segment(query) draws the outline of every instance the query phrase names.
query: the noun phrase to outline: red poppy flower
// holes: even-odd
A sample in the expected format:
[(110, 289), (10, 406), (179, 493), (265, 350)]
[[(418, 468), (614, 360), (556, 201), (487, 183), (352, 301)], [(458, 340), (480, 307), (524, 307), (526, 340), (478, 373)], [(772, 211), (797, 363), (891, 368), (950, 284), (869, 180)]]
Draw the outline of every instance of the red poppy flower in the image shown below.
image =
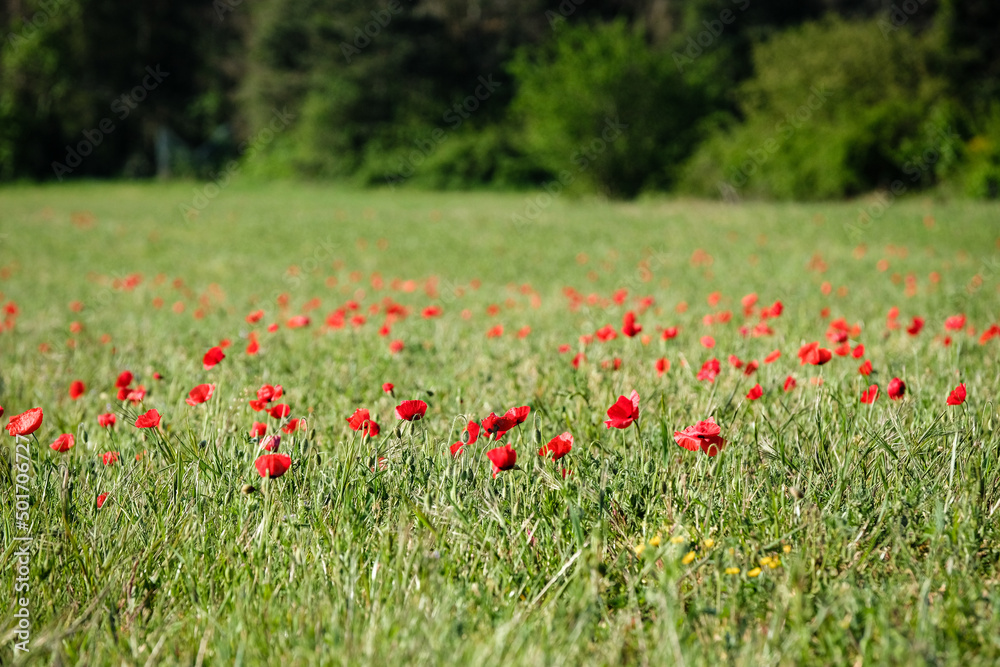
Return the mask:
[(27, 411), (21, 414), (11, 417), (6, 428), (11, 436), (26, 436), (35, 432), (41, 425), (43, 418), (43, 410), (39, 407)]
[(872, 404), (876, 401), (879, 394), (879, 387), (875, 384), (871, 384), (862, 394), (860, 400), (862, 404)]
[(655, 366), (658, 376), (661, 376), (668, 372), (670, 368), (670, 364), (669, 360), (665, 358), (661, 358), (655, 362)]
[(96, 505), (98, 509), (101, 509), (105, 503), (108, 497), (109, 493), (103, 493), (98, 495), (96, 499)]
[(469, 420), (466, 428), (462, 435), (463, 444), (472, 444), (476, 442), (480, 434), (480, 425), (474, 421)]
[(720, 372), (721, 368), (718, 359), (712, 358), (705, 362), (697, 374), (697, 379), (701, 381), (706, 381), (713, 382)]
[(276, 452), (281, 443), (281, 439), (280, 435), (275, 434), (263, 438), (260, 443), (260, 449), (270, 452)]
[(746, 396), (746, 398), (752, 401), (759, 399), (763, 395), (763, 391), (759, 383), (758, 383), (750, 390)]
[(289, 416), (290, 412), (290, 406), (286, 404), (277, 404), (269, 409), (268, 413), (272, 418), (277, 419), (281, 419)]
[(389, 345), (389, 349), (392, 354), (396, 354), (400, 352), (404, 349), (404, 345), (403, 341), (399, 340), (392, 340)]
[(250, 341), (246, 348), (246, 354), (251, 355), (255, 355), (260, 351), (260, 346), (258, 340), (255, 336), (251, 336)]
[(489, 413), (491, 414), (482, 421), (482, 430), (494, 440), (498, 440), (516, 425), (515, 419), (507, 414), (503, 416), (498, 416), (494, 413)]
[(429, 319), (440, 316), (443, 312), (442, 307), (435, 305), (429, 306), (423, 309), (422, 314), (422, 318)]
[(753, 360), (746, 364), (744, 371), (744, 375), (748, 377), (754, 373), (759, 367), (759, 361)]
[(904, 396), (906, 388), (905, 384), (900, 378), (894, 378), (888, 383), (887, 393), (891, 400), (899, 400)]
[(820, 348), (818, 342), (812, 342), (801, 347), (798, 353), (800, 360), (800, 365), (810, 364), (813, 365), (822, 365), (830, 361), (832, 357), (832, 352), (828, 349)]
[(769, 354), (765, 357), (764, 362), (767, 364), (773, 363), (775, 361), (780, 358), (781, 354), (780, 350), (775, 350)]
[(762, 309), (761, 314), (761, 319), (775, 318), (779, 317), (783, 312), (783, 303), (779, 300), (777, 300), (769, 307)]
[(581, 352), (574, 356), (574, 357), (571, 361), (571, 365), (575, 368), (579, 368), (582, 364), (586, 362), (586, 356)]
[(144, 386), (141, 385), (136, 388), (132, 390), (129, 390), (125, 397), (125, 400), (129, 400), (134, 404), (138, 404), (142, 402), (146, 394), (146, 390)]
[(296, 328), (300, 328), (308, 326), (311, 322), (310, 318), (305, 315), (296, 315), (291, 318), (286, 322), (286, 326), (293, 329)]
[(80, 398), (84, 393), (86, 388), (84, 383), (80, 380), (76, 380), (71, 383), (69, 390), (69, 395), (72, 400), (76, 400)]
[(603, 342), (607, 342), (616, 338), (617, 337), (617, 333), (613, 327), (609, 323), (603, 327), (597, 330), (594, 334), (599, 341)]
[(203, 365), (205, 369), (209, 369), (215, 366), (225, 358), (225, 355), (220, 347), (216, 346), (208, 350), (203, 357)]
[(98, 422), (101, 427), (113, 427), (116, 423), (117, 419), (115, 414), (111, 413), (106, 413), (98, 415)]
[(418, 400), (407, 400), (398, 405), (395, 410), (396, 418), (407, 421), (413, 421), (422, 419), (426, 415), (427, 405), (424, 401)]
[(283, 389), (282, 385), (262, 385), (257, 392), (257, 398), (266, 402), (270, 402), (283, 396)]
[(249, 433), (250, 437), (261, 437), (266, 434), (267, 429), (267, 425), (264, 423), (254, 421), (251, 428)]
[(852, 356), (855, 358), (861, 358), (864, 354), (865, 349), (863, 344), (858, 344), (852, 351)]
[(138, 417), (135, 422), (135, 426), (139, 428), (154, 428), (160, 425), (161, 420), (161, 416), (155, 409), (151, 409), (144, 414)]
[(391, 394), (389, 395), (393, 394), (394, 386), (392, 383), (387, 382), (382, 385), (382, 389), (384, 393)]
[(961, 405), (966, 399), (967, 393), (965, 383), (960, 384), (952, 390), (947, 398), (947, 405)]
[(114, 465), (119, 459), (119, 452), (108, 451), (102, 454), (102, 461), (104, 466)]
[(286, 454), (272, 454), (263, 455), (257, 458), (254, 465), (261, 477), (266, 477), (277, 478), (285, 474), (291, 466), (291, 458)]
[(864, 376), (869, 376), (872, 371), (872, 365), (870, 360), (866, 360), (858, 369), (860, 374)]
[(75, 445), (75, 439), (73, 435), (67, 433), (59, 436), (50, 446), (50, 448), (57, 452), (63, 452), (67, 451)]
[(370, 414), (368, 410), (363, 408), (358, 408), (351, 417), (346, 418), (352, 430), (356, 431), (360, 430), (370, 419)]
[(120, 374), (116, 380), (115, 385), (116, 388), (121, 388), (130, 386), (134, 378), (133, 374), (129, 370), (125, 370)]
[[(301, 418), (292, 418), (282, 427), (282, 431), (289, 434), (293, 433), (301, 428), (303, 430), (306, 428), (305, 423)], [(374, 422), (370, 422), (370, 424), (374, 424)]]
[(739, 359), (736, 355), (730, 355), (728, 361), (734, 368), (738, 369), (743, 367), (744, 363), (743, 361)]
[(629, 311), (624, 314), (622, 332), (627, 337), (633, 337), (642, 331), (642, 326), (635, 323), (635, 315), (633, 311)]
[(701, 345), (709, 350), (715, 346), (715, 342), (714, 337), (705, 335), (700, 340)]
[(450, 446), (449, 450), (452, 457), (456, 457), (464, 450), (464, 446), (469, 443), (464, 443), (461, 441), (459, 441)]
[(909, 335), (914, 336), (918, 335), (922, 329), (924, 325), (925, 320), (923, 318), (914, 316), (910, 324), (906, 330)]
[(713, 416), (686, 428), (682, 431), (674, 431), (674, 438), (678, 445), (690, 451), (696, 451), (700, 448), (706, 455), (714, 457), (723, 449), (726, 443), (725, 439), (720, 436), (721, 429), (715, 422)]
[(264, 310), (257, 310), (252, 312), (246, 316), (246, 322), (250, 324), (254, 324), (261, 320), (264, 315)]
[(521, 406), (508, 409), (504, 416), (514, 421), (514, 425), (518, 425), (523, 424), (531, 410), (530, 406)]
[(605, 420), (606, 428), (614, 427), (619, 429), (623, 429), (630, 426), (639, 419), (639, 404), (640, 398), (637, 392), (633, 390), (628, 398), (624, 396), (619, 397), (615, 404), (610, 407), (607, 412), (609, 419)]
[(966, 319), (964, 314), (949, 316), (945, 321), (945, 329), (948, 330), (957, 331), (961, 330), (965, 327)]
[(213, 394), (215, 388), (215, 384), (199, 384), (190, 391), (186, 403), (191, 406), (203, 403), (210, 399)]
[(789, 375), (786, 379), (784, 383), (784, 391), (788, 392), (795, 388), (797, 384), (797, 382), (793, 376)]
[(516, 461), (517, 457), (516, 452), (510, 445), (505, 445), (493, 449), (487, 452), (487, 456), (492, 463), (493, 477), (495, 478), (500, 471), (506, 471), (516, 468)]
[(161, 374), (158, 372), (154, 372), (153, 374), (153, 378), (156, 380), (162, 380), (163, 378), (162, 374)]
[(0, 407), (0, 417), (2, 417), (4, 413), (4, 409), (1, 405)]
[(548, 444), (539, 450), (539, 455), (546, 456), (550, 455), (553, 461), (558, 460), (569, 453), (574, 443), (573, 435), (567, 431), (551, 439)]
[(663, 329), (661, 337), (664, 340), (669, 340), (675, 338), (678, 334), (678, 327), (668, 327)]
[(369, 420), (361, 426), (361, 435), (365, 435), (371, 438), (378, 437), (378, 434), (382, 432), (382, 429), (375, 420)]

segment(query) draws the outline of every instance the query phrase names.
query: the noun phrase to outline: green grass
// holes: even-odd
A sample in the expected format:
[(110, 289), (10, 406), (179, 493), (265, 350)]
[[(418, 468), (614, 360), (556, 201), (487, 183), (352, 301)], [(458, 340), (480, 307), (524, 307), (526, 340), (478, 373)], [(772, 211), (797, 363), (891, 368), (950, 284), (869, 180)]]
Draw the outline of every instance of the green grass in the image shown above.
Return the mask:
[[(557, 199), (528, 226), (510, 223), (527, 205), (526, 195), (363, 192), (284, 184), (255, 187), (237, 182), (190, 221), (178, 209), (192, 199), (192, 185), (89, 184), (0, 190), (0, 303), (17, 302), (15, 327), (0, 333), (0, 401), (9, 416), (40, 405), (46, 416), (30, 445), (30, 647), (27, 662), (59, 664), (590, 664), (995, 664), (1000, 658), (998, 567), (998, 338), (980, 345), (978, 336), (999, 318), (997, 259), (1000, 222), (994, 205), (912, 199), (896, 202), (874, 224), (852, 229), (862, 203), (729, 205), (657, 199), (628, 204)], [(305, 417), (305, 430), (282, 437), (294, 468), (280, 479), (261, 481), (247, 429), (263, 416), (247, 404), (262, 383), (282, 384), (294, 417)], [(531, 417), (507, 436), (522, 468), (492, 477), (483, 438), (454, 460), (447, 452), (468, 421), (529, 404)], [(823, 367), (799, 365), (798, 347), (825, 338), (830, 319), (859, 325), (864, 359), (836, 356)], [(15, 475), (0, 473), (3, 609), (15, 607)], [(672, 433), (713, 415), (729, 445), (715, 459), (677, 447)], [(579, 337), (620, 320), (645, 295), (656, 302), (637, 317), (651, 340), (618, 338), (584, 346)], [(786, 306), (769, 337), (741, 337), (742, 296)], [(635, 388), (641, 396), (640, 429), (606, 430), (606, 408)], [(369, 320), (358, 329), (326, 330), (324, 318), (353, 298)], [(113, 381), (126, 368), (149, 390), (141, 407), (117, 402)], [(567, 429), (576, 437), (572, 452), (556, 465), (537, 456), (538, 447)], [(357, 437), (344, 420), (362, 406), (383, 426), (374, 443)], [(430, 404), (424, 421), (398, 426), (393, 407), (411, 397)], [(387, 296), (411, 309), (386, 338), (378, 335)], [(16, 618), (0, 615), (0, 663), (12, 659)], [(914, 315), (928, 320), (919, 336), (886, 328), (886, 314), (895, 305), (904, 329)], [(135, 414), (155, 407), (164, 416), (160, 434), (132, 426)], [(233, 341), (222, 364), (205, 371), (200, 358), (223, 338)], [(944, 318), (962, 311), (976, 332), (956, 331), (944, 346)], [(207, 404), (186, 406), (187, 391), (203, 381), (218, 385)], [(283, 324), (316, 297), (311, 326), (292, 330)], [(714, 384), (695, 380), (698, 368), (713, 355), (723, 366)], [(730, 354), (762, 362), (750, 379), (727, 363)], [(77, 446), (60, 455), (47, 447), (61, 433), (75, 433)], [(897, 375), (908, 384), (904, 401), (889, 401), (885, 386)], [(965, 405), (948, 407), (944, 398), (961, 381), (969, 388)], [(565, 287), (600, 297), (571, 310)], [(13, 470), (14, 439), (3, 433), (4, 471)], [(870, 382), (883, 389), (874, 406), (858, 402)], [(118, 412), (115, 430), (98, 427), (97, 414)], [(702, 317), (732, 310), (730, 323), (705, 325)], [(657, 326), (680, 326), (678, 338), (662, 341)], [(67, 395), (75, 378), (88, 385), (79, 401)], [(260, 354), (244, 353), (251, 330), (259, 335)], [(133, 290), (114, 285), (133, 273), (143, 278)], [(119, 465), (102, 466), (104, 451), (122, 452)], [(743, 398), (756, 381), (765, 391), (755, 403)], [(711, 264), (692, 265), (697, 248), (712, 254)], [(440, 304), (443, 316), (424, 320), (419, 311)], [(663, 356), (672, 368), (659, 378), (653, 364)], [(609, 300), (617, 288), (629, 290), (624, 306)], [(244, 317), (259, 307), (267, 315), (253, 326)], [(868, 379), (856, 370), (865, 358), (875, 367)], [(413, 292), (391, 287), (396, 279), (413, 280)], [(569, 362), (581, 350), (588, 360), (577, 370)], [(794, 391), (781, 390), (788, 374), (799, 381)], [(707, 333), (717, 340), (711, 351), (698, 342)], [(904, 293), (912, 272), (917, 291)]]

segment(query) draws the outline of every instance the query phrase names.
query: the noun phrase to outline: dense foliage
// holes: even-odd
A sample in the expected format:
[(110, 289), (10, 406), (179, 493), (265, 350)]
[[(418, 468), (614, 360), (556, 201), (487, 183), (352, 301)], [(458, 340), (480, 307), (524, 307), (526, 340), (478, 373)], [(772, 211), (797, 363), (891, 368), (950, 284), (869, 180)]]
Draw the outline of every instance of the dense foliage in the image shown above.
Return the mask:
[[(233, 158), (248, 175), (348, 180), (359, 184), (445, 188), (542, 186), (556, 181), (572, 190), (620, 197), (669, 190), (724, 197), (837, 198), (905, 182), (909, 191), (933, 187), (978, 197), (996, 197), (1000, 188), (1000, 131), (998, 120), (1000, 6), (987, 0), (884, 3), (873, 0), (817, 0), (797, 4), (780, 0), (703, 0), (670, 4), (652, 0), (532, 0), (528, 2), (411, 0), (359, 3), (342, 0), (270, 0), (123, 4), (109, 0), (25, 0), (0, 6), (0, 180), (169, 175), (219, 180)], [(598, 140), (614, 116), (622, 131), (611, 140)], [(152, 81), (146, 69), (158, 67), (169, 75)]]

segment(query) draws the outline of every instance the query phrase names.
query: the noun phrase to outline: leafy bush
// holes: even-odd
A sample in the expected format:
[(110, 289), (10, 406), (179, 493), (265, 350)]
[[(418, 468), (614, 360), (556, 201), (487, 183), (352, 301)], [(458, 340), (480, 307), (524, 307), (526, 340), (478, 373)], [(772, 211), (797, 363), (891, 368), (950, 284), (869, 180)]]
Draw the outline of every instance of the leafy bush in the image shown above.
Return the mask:
[[(914, 154), (927, 150), (929, 141), (943, 153), (954, 140), (954, 129), (939, 124), (948, 114), (936, 100), (944, 88), (940, 80), (930, 73), (930, 44), (902, 30), (887, 32), (875, 21), (853, 23), (831, 18), (787, 31), (753, 48), (755, 75), (740, 88), (739, 97), (743, 123), (721, 125), (690, 161), (683, 187), (696, 193), (810, 199), (848, 196), (901, 179)], [(919, 174), (921, 184), (933, 183), (937, 171), (928, 167)]]
[(599, 191), (611, 196), (631, 197), (646, 189), (669, 187), (677, 177), (677, 167), (696, 145), (703, 117), (712, 109), (712, 98), (703, 73), (710, 70), (711, 58), (698, 59), (689, 71), (681, 72), (669, 53), (653, 50), (646, 42), (640, 30), (630, 28), (621, 20), (597, 26), (559, 24), (554, 40), (537, 49), (520, 51), (509, 68), (519, 85), (512, 103), (513, 118), (519, 125), (518, 145), (554, 175), (566, 174), (577, 190)]

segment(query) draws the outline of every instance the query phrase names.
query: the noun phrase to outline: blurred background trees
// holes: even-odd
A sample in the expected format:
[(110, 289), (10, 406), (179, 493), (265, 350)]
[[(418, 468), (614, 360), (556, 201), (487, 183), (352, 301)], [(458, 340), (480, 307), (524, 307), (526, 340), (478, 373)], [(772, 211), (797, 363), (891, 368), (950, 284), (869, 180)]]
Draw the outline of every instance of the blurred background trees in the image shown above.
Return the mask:
[(234, 159), (245, 173), (264, 177), (338, 179), (360, 184), (443, 188), (536, 187), (562, 175), (572, 190), (629, 198), (650, 191), (672, 191), (716, 197), (827, 198), (850, 196), (902, 182), (908, 190), (934, 187), (974, 197), (997, 197), (1000, 178), (1000, 7), (991, 0), (436, 0), (216, 0), (128, 3), (112, 0), (0, 0), (0, 180), (174, 176), (210, 179)]

